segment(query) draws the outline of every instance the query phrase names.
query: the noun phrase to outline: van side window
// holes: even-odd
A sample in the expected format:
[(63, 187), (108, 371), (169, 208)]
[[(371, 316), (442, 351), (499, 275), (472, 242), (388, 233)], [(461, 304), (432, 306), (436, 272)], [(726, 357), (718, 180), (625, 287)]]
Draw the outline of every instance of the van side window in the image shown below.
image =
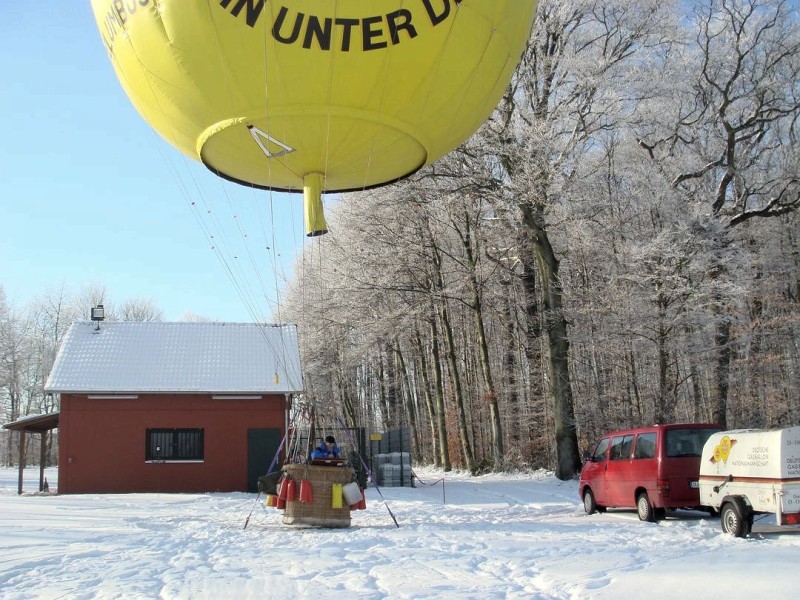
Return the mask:
[(609, 445), (609, 438), (603, 438), (599, 443), (596, 448), (592, 457), (593, 460), (597, 462), (605, 462), (605, 455)]
[(638, 435), (634, 451), (634, 458), (636, 459), (655, 458), (656, 432), (652, 432), (650, 433), (643, 433)]
[(666, 455), (669, 457), (700, 457), (705, 442), (715, 430), (711, 429), (701, 429), (693, 428), (691, 429), (675, 429), (666, 431)]
[(621, 459), (630, 459), (634, 439), (634, 435), (630, 434), (624, 436), (621, 450)]
[(633, 435), (627, 435), (625, 436), (614, 437), (612, 440), (610, 454), (610, 460), (614, 460), (629, 459), (633, 440)]

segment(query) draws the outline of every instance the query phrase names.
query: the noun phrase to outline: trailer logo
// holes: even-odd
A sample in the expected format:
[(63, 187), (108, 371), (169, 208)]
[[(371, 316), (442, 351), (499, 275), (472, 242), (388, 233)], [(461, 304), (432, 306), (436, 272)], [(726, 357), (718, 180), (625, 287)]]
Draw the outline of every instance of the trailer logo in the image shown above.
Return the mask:
[(733, 439), (726, 435), (720, 441), (715, 447), (712, 458), (710, 460), (712, 464), (723, 462), (727, 463), (731, 448), (737, 443), (737, 440)]

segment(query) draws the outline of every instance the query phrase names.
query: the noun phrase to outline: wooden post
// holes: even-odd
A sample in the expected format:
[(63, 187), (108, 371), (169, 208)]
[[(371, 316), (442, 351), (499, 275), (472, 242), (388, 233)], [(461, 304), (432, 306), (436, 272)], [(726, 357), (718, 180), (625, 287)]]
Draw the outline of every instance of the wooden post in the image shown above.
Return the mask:
[(42, 492), (44, 491), (44, 474), (46, 462), (47, 440), (48, 431), (42, 431), (40, 435), (41, 435), (40, 460), (40, 464), (39, 491)]
[(19, 465), (18, 488), (18, 493), (20, 496), (23, 492), (23, 484), (24, 462), (25, 430), (20, 430), (19, 439)]

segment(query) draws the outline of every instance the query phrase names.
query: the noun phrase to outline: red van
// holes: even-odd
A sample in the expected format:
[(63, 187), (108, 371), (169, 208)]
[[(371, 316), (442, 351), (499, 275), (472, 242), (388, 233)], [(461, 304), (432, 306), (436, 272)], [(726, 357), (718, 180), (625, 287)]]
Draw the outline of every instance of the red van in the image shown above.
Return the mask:
[(706, 439), (723, 428), (712, 424), (666, 424), (613, 432), (601, 438), (591, 454), (587, 453), (581, 473), (579, 491), (586, 513), (602, 512), (607, 508), (636, 508), (640, 520), (651, 522), (664, 517), (666, 508), (701, 509), (698, 484), (701, 455)]

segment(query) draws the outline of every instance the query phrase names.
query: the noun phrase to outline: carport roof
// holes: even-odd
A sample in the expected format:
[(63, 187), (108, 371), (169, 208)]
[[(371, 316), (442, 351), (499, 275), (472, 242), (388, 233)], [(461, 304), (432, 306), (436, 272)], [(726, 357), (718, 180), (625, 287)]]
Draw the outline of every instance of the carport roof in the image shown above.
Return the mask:
[(60, 413), (56, 413), (33, 415), (27, 416), (10, 423), (3, 425), (3, 429), (36, 433), (42, 433), (58, 427), (59, 421)]

